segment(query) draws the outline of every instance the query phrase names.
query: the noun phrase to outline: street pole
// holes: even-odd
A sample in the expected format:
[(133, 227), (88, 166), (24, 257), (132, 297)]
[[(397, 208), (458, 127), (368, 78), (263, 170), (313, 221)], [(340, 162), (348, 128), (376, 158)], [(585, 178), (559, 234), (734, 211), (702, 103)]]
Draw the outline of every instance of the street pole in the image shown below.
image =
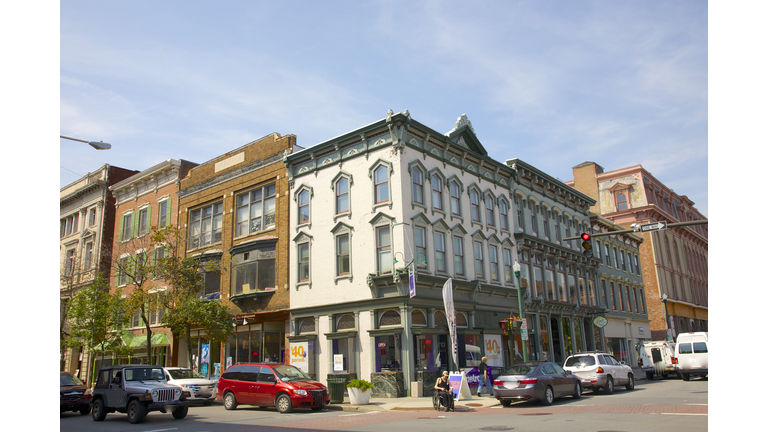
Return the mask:
[[(522, 297), (523, 293), (521, 284), (520, 279), (520, 265), (516, 260), (513, 266), (514, 271), (517, 281), (517, 292), (519, 311), (520, 316), (521, 320), (525, 318), (523, 307)], [(521, 332), (521, 344), (523, 355), (523, 361), (527, 363), (527, 350), (525, 344), (525, 342), (522, 338), (522, 330)], [(521, 323), (522, 326), (522, 320)]]
[(667, 330), (667, 339), (668, 341), (672, 340), (672, 336), (670, 332), (671, 328), (669, 320), (668, 308), (667, 304), (668, 298), (666, 293), (664, 293), (662, 297), (662, 302), (664, 303), (665, 309), (665, 319)]

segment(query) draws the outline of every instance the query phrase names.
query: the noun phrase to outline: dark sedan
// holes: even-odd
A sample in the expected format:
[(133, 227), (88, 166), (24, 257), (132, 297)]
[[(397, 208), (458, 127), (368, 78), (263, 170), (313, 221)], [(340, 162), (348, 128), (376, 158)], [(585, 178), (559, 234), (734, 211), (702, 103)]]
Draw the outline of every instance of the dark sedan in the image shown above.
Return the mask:
[(78, 412), (82, 415), (86, 415), (90, 412), (91, 406), (90, 406), (92, 395), (91, 390), (86, 387), (84, 383), (75, 376), (66, 372), (60, 372), (60, 413), (69, 412)]
[(556, 398), (570, 395), (577, 399), (581, 397), (582, 387), (579, 379), (556, 364), (551, 362), (527, 362), (513, 365), (494, 379), (493, 384), (493, 394), (503, 406), (509, 406), (513, 401), (528, 400), (539, 400), (544, 405), (551, 405)]

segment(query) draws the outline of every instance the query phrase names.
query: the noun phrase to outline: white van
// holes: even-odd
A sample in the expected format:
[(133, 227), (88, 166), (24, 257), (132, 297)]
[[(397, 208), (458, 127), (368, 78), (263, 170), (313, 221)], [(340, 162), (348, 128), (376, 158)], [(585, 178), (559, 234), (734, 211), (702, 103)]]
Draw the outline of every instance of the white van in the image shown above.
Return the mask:
[(682, 333), (678, 335), (675, 354), (678, 360), (678, 370), (680, 375), (684, 381), (688, 381), (691, 375), (698, 375), (704, 377), (708, 374), (708, 332), (693, 332), (691, 333)]
[(645, 373), (648, 380), (652, 380), (655, 375), (659, 375), (666, 379), (670, 373), (677, 374), (678, 366), (678, 361), (676, 357), (675, 350), (676, 344), (668, 341), (648, 341), (641, 346), (639, 352), (639, 365)]

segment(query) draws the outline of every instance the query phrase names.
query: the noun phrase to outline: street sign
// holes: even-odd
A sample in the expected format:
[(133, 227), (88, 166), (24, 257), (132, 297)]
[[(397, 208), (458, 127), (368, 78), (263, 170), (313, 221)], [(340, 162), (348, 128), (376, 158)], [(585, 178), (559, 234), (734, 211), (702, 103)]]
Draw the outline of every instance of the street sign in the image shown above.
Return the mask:
[(525, 318), (524, 317), (521, 321), (521, 329), (527, 330), (528, 328), (527, 323), (527, 319)]
[(666, 221), (660, 221), (658, 222), (651, 223), (647, 224), (644, 224), (639, 226), (639, 231), (643, 233), (648, 232), (654, 231), (663, 230), (667, 228), (667, 224)]
[(522, 340), (528, 340), (528, 330), (524, 329), (521, 329), (521, 336)]

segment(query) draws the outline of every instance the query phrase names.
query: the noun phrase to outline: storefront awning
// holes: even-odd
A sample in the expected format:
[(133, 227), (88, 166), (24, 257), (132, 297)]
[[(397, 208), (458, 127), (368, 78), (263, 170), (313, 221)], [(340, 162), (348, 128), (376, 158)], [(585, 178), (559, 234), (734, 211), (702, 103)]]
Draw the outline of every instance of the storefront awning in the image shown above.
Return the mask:
[[(146, 339), (146, 335), (140, 335), (136, 336), (127, 331), (123, 331), (122, 336), (125, 345), (129, 347), (134, 348), (146, 347), (147, 343)], [(151, 339), (152, 346), (165, 346), (170, 345), (170, 341), (165, 333), (153, 333)]]

